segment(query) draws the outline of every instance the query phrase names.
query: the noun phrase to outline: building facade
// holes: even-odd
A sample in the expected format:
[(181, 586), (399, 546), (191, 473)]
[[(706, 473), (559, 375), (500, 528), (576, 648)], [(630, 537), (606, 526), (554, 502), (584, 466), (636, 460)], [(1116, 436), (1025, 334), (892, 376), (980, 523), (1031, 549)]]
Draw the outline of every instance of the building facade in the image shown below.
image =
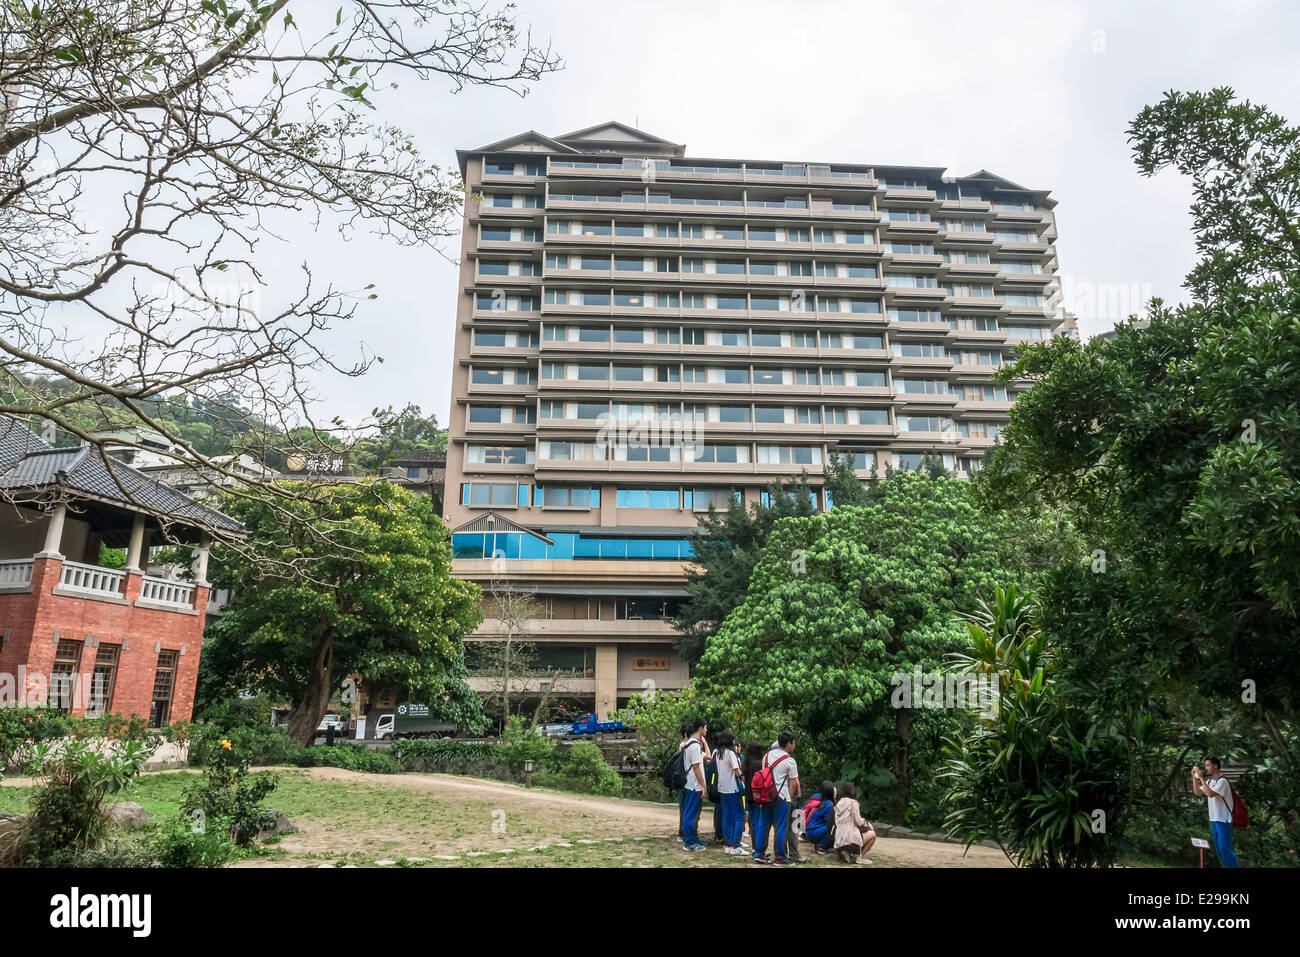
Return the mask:
[[(961, 476), (979, 469), (1023, 383), (996, 386), (990, 379), (1015, 344), (1049, 338), (1058, 323), (1054, 203), (1046, 191), (1028, 189), (985, 171), (954, 179), (938, 168), (689, 158), (684, 147), (615, 122), (552, 138), (532, 131), (457, 155), (467, 184), (482, 200), (466, 202), (455, 334), (445, 513), (453, 532), (454, 572), (484, 586), (532, 593), (538, 614), (524, 629), (550, 674), (560, 667), (601, 716), (638, 691), (684, 686), (689, 670), (673, 651), (671, 618), (681, 600), (696, 515), (735, 497), (759, 501), (771, 480), (808, 475), (823, 509), (822, 470), (832, 456), (848, 457), (860, 473), (917, 467), (930, 455)], [(490, 614), (474, 639), (500, 637), (508, 627)]]
[[(236, 520), (194, 501), (115, 459), (103, 459), (96, 447), (53, 448), (15, 420), (0, 415), (0, 705), (52, 706), (76, 715), (111, 713), (148, 718), (152, 727), (191, 718), (210, 587), (206, 575), (210, 531), (241, 535)], [(148, 574), (150, 544), (163, 544), (160, 521), (167, 522), (170, 541), (196, 546), (192, 581)], [(100, 563), (101, 545), (125, 550), (125, 567), (113, 568)]]

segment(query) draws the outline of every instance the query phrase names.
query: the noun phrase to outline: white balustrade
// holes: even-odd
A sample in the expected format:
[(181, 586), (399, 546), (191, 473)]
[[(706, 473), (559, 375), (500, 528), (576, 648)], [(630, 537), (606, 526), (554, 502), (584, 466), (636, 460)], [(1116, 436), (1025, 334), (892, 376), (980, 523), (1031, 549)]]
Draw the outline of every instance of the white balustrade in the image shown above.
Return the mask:
[(0, 560), (0, 588), (18, 588), (30, 586), (32, 579), (34, 564), (34, 559)]
[(139, 600), (157, 604), (186, 608), (192, 607), (195, 586), (191, 583), (170, 580), (147, 575), (143, 577)]
[(62, 565), (59, 584), (61, 589), (99, 596), (122, 596), (123, 592), (124, 571), (79, 563), (65, 560)]

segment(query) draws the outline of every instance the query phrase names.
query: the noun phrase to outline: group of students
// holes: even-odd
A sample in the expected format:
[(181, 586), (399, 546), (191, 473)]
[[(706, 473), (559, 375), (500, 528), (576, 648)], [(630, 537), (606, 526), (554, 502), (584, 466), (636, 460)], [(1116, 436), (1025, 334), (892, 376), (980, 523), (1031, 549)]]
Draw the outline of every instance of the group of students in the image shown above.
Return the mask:
[[(707, 846), (698, 833), (703, 798), (707, 797), (713, 805), (715, 839), (724, 845), (724, 854), (739, 856), (750, 854), (755, 861), (783, 865), (805, 860), (799, 848), (800, 840), (812, 845), (814, 854), (836, 854), (843, 863), (872, 863), (865, 856), (877, 838), (871, 823), (863, 818), (854, 783), (823, 781), (818, 792), (802, 803), (797, 764), (792, 754), (798, 741), (793, 733), (783, 731), (768, 749), (756, 740), (744, 749), (731, 731), (718, 732), (712, 749), (707, 743), (708, 722), (699, 717), (682, 727), (680, 747), (685, 778), (680, 797), (681, 823), (679, 839), (687, 851), (703, 851)], [(743, 842), (747, 824), (752, 852)], [(767, 852), (771, 837), (773, 854), (770, 859)]]

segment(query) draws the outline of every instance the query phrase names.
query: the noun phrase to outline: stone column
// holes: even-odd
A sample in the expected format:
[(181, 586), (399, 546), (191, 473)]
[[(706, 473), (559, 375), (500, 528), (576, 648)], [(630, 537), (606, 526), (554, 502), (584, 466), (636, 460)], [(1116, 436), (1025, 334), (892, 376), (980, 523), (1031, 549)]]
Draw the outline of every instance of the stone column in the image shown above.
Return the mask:
[(618, 646), (614, 644), (598, 644), (596, 648), (595, 671), (595, 700), (594, 711), (598, 721), (604, 721), (608, 719), (609, 714), (617, 708), (617, 680)]
[(67, 504), (61, 504), (53, 511), (49, 513), (44, 545), (42, 551), (34, 557), (38, 558), (55, 558), (60, 559), (64, 557), (60, 549), (67, 511)]
[(139, 574), (143, 572), (142, 555), (144, 548), (145, 526), (145, 515), (138, 514), (134, 516), (126, 559), (125, 570)]
[(211, 536), (204, 532), (201, 536), (197, 552), (194, 570), (194, 579), (197, 586), (208, 586), (207, 572), (211, 541)]

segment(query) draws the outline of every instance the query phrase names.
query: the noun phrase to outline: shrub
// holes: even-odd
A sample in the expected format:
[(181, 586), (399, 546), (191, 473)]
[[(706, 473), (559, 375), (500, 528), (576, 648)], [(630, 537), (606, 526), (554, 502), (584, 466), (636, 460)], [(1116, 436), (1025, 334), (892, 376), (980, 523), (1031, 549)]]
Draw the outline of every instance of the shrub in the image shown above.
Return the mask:
[(638, 773), (624, 778), (622, 783), (624, 796), (633, 799), (652, 801), (660, 803), (672, 803), (674, 799), (673, 793), (663, 786), (662, 781), (658, 774), (649, 773), (643, 774)]
[(112, 820), (102, 804), (106, 797), (123, 789), (141, 769), (151, 750), (140, 742), (130, 741), (102, 753), (85, 742), (73, 740), (54, 746), (47, 742), (37, 745), (35, 759), (40, 769), (41, 783), (22, 825), (5, 836), (0, 852), (0, 865), (68, 866), (81, 856), (100, 847), (113, 826)]
[(72, 721), (60, 711), (43, 708), (11, 707), (0, 707), (0, 773), (7, 767), (20, 767), (30, 758), (33, 746), (45, 741), (61, 738), (68, 734)]
[(154, 748), (163, 739), (160, 731), (149, 729), (147, 718), (133, 714), (129, 718), (113, 712), (89, 718), (75, 719), (71, 722), (70, 733), (77, 737), (104, 738), (121, 741), (142, 741)]
[[(260, 806), (260, 801), (277, 786), (276, 778), (269, 774), (248, 775), (249, 761), (240, 755), (229, 740), (220, 741), (210, 761), (206, 783), (185, 787), (182, 810), (204, 823), (221, 821), (230, 840), (242, 847), (250, 845), (260, 833), (272, 829), (276, 819), (272, 812)], [(215, 823), (208, 829), (217, 829)]]
[(227, 742), (248, 764), (289, 765), (297, 763), (298, 755), (303, 749), (282, 730), (268, 723), (237, 725), (224, 729), (218, 724), (195, 725), (190, 728), (189, 763), (204, 768), (212, 763), (222, 749), (222, 741)]
[(68, 866), (76, 868), (99, 869), (114, 869), (152, 868), (160, 866), (152, 846), (111, 840), (94, 849), (84, 851), (76, 855), (69, 861)]
[(238, 850), (228, 837), (234, 824), (230, 818), (220, 817), (203, 820), (183, 817), (172, 821), (155, 841), (154, 848), (158, 864), (163, 867), (187, 868), (220, 867), (233, 860), (238, 854)]
[(503, 735), (504, 743), (498, 746), (500, 756), (511, 774), (518, 775), (523, 771), (525, 762), (532, 759), (537, 765), (549, 764), (555, 756), (555, 742), (538, 728), (527, 728), (521, 717), (513, 715), (507, 719), (507, 725)]
[(621, 792), (622, 784), (619, 774), (606, 761), (602, 752), (596, 744), (586, 741), (579, 741), (571, 745), (568, 756), (567, 775), (581, 783), (585, 789), (597, 794), (615, 794)]
[(331, 747), (317, 747), (302, 749), (293, 757), (293, 763), (301, 767), (326, 766), (361, 772), (391, 774), (400, 772), (402, 767), (397, 760), (387, 752), (361, 745), (344, 744)]
[(190, 740), (192, 726), (190, 722), (186, 721), (178, 721), (167, 725), (160, 729), (162, 736), (166, 741), (179, 744), (184, 744)]
[(406, 740), (395, 742), (388, 753), (398, 762), (402, 770), (478, 776), (505, 779), (510, 775), (501, 758), (499, 747), (485, 742), (454, 740)]

